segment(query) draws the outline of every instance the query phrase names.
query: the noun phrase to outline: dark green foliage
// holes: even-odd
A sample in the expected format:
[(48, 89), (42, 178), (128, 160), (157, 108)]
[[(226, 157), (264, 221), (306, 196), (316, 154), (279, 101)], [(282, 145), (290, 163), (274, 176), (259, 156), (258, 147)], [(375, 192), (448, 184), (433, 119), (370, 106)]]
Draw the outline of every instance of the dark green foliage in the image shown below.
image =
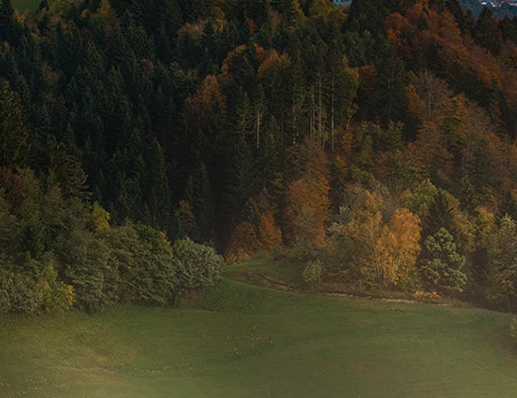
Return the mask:
[(231, 167), (229, 171), (229, 178), (227, 192), (227, 199), (230, 214), (234, 214), (239, 218), (243, 217), (246, 204), (258, 191), (259, 184), (258, 183), (257, 169), (251, 152), (243, 140), (238, 140), (236, 144), (238, 147)]
[(517, 228), (514, 220), (510, 216), (506, 215), (501, 219), (499, 229), (490, 237), (487, 247), (487, 252), (488, 266), (485, 266), (485, 272), (484, 295), (486, 300), (491, 307), (500, 309), (504, 309), (510, 312), (515, 310), (517, 295)]
[(498, 53), (500, 49), (501, 45), (501, 35), (497, 27), (498, 23), (492, 12), (489, 8), (485, 6), (478, 19), (476, 24), (474, 28), (475, 37), (478, 43), (489, 50), (494, 53)]
[(197, 229), (201, 236), (200, 236), (203, 241), (210, 241), (213, 237), (215, 216), (214, 211), (214, 200), (209, 175), (206, 167), (204, 163), (201, 163), (197, 169), (188, 179), (185, 194), (186, 201), (191, 205)]
[(12, 90), (6, 80), (2, 80), (0, 87), (0, 166), (5, 167), (25, 167), (28, 159), (29, 149), (29, 136), (30, 132), (29, 127), (18, 93)]
[(506, 192), (502, 201), (499, 208), (499, 216), (502, 218), (508, 215), (512, 220), (517, 220), (517, 200), (512, 192)]
[(0, 4), (0, 40), (5, 41), (10, 41), (16, 39), (16, 25), (14, 21), (14, 9), (11, 0), (2, 0)]
[(45, 185), (52, 186), (57, 186), (65, 199), (77, 198), (84, 199), (88, 199), (90, 195), (89, 196), (86, 184), (87, 177), (80, 164), (74, 157), (67, 152), (66, 146), (62, 143), (58, 143), (54, 138), (48, 137), (47, 141), (41, 148), (40, 158), (36, 160), (42, 178), (47, 180)]
[(164, 235), (149, 227), (138, 223), (135, 227), (138, 239), (137, 238), (138, 245), (131, 247), (137, 268), (137, 272), (132, 274), (130, 279), (129, 275), (124, 278), (132, 284), (134, 289), (132, 301), (149, 304), (165, 304), (170, 303), (173, 296), (177, 281), (176, 273), (178, 272), (170, 243), (166, 240)]
[(389, 122), (401, 120), (406, 112), (407, 101), (405, 93), (407, 78), (404, 63), (395, 54), (394, 50), (388, 41), (379, 40), (374, 50), (376, 57), (373, 64), (376, 70), (374, 91), (372, 92), (367, 101), (371, 111), (380, 116), (381, 121), (387, 126)]
[(115, 277), (118, 271), (108, 263), (109, 255), (109, 247), (103, 242), (97, 239), (90, 233), (86, 231), (75, 231), (68, 239), (62, 243), (62, 247), (59, 253), (59, 260), (63, 264), (65, 281), (74, 287), (77, 298), (77, 303), (80, 308), (88, 312), (93, 312), (101, 310), (116, 302), (117, 294), (117, 281)]
[(24, 226), (22, 230), (22, 234), (19, 248), (20, 252), (28, 254), (30, 258), (34, 258), (37, 259), (41, 257), (45, 249), (44, 240), (45, 239), (42, 227), (38, 222), (32, 222), (28, 221)]
[(434, 196), (432, 201), (429, 206), (428, 211), (424, 218), (422, 229), (422, 236), (424, 237), (435, 235), (442, 227), (454, 236), (455, 230), (453, 219), (452, 209), (449, 203), (449, 200), (446, 194), (443, 190), (439, 190)]
[(431, 182), (430, 180), (423, 180), (417, 187), (414, 191), (413, 195), (408, 200), (407, 206), (412, 212), (425, 220), (429, 213), (430, 206), (434, 204), (436, 200), (436, 197), (439, 191)]
[(54, 312), (68, 309), (74, 303), (80, 308), (88, 312), (100, 311), (117, 302), (129, 302), (143, 304), (162, 305), (172, 303), (176, 284), (176, 265), (171, 246), (164, 234), (141, 224), (109, 227), (109, 215), (96, 204), (92, 213), (83, 201), (84, 193), (80, 190), (61, 190), (60, 181), (51, 170), (42, 170), (41, 181), (28, 169), (15, 174), (11, 169), (1, 168), (0, 176), (0, 312)]
[(507, 16), (503, 16), (505, 17), (500, 21), (499, 25), (499, 29), (501, 32), (502, 38), (505, 40), (509, 40), (513, 42), (513, 43), (517, 43), (517, 31), (515, 26), (511, 19)]
[(447, 9), (455, 18), (460, 29), (464, 34), (472, 32), (474, 28), (474, 17), (471, 12), (467, 9), (462, 7), (458, 0), (446, 0), (445, 3)]
[(140, 224), (135, 226), (128, 225), (99, 232), (99, 237), (109, 247), (109, 256), (108, 263), (110, 268), (116, 272), (116, 280), (112, 281), (117, 285), (118, 300), (125, 302), (144, 304), (163, 305), (171, 302), (176, 284), (176, 273), (170, 245), (165, 241), (163, 236), (156, 231)]

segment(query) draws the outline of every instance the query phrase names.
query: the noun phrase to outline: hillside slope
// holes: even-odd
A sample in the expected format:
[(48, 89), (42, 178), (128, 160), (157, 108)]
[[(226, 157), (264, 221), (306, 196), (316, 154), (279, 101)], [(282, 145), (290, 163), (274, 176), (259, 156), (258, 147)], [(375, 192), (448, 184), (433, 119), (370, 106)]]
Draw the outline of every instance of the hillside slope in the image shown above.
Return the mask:
[(481, 310), (447, 308), (423, 305), (326, 298), (303, 294), (285, 293), (224, 281), (200, 301), (196, 308), (167, 309), (120, 306), (93, 316), (72, 312), (60, 317), (23, 318), (2, 316), (0, 331), (0, 368), (2, 392), (7, 397), (145, 397), (252, 397), (276, 396), (297, 398), (347, 396), (382, 397), (513, 397), (517, 384), (517, 361), (507, 337), (509, 316)]

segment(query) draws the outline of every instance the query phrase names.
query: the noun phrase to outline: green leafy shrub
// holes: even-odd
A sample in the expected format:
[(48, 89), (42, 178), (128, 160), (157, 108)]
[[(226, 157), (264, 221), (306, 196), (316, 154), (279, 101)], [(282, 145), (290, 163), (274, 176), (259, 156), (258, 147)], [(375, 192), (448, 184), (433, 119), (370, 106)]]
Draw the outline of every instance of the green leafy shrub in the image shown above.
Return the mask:
[(41, 260), (36, 260), (29, 258), (19, 264), (15, 264), (4, 262), (0, 268), (0, 313), (33, 313), (42, 311), (49, 312), (60, 312), (68, 309), (74, 304), (74, 295), (73, 288), (59, 280), (55, 262), (51, 255), (47, 255)]
[[(161, 305), (166, 304), (172, 300), (177, 281), (175, 263), (171, 246), (166, 240), (164, 235), (150, 227), (138, 223), (135, 227), (138, 238), (137, 244), (131, 247), (132, 253), (136, 267), (133, 270), (133, 301), (141, 303)], [(126, 284), (132, 281), (125, 280)]]
[(55, 262), (53, 258), (49, 258), (46, 263), (41, 276), (38, 289), (41, 302), (42, 310), (48, 313), (54, 313), (66, 311), (75, 303), (75, 293), (72, 285), (67, 285), (58, 279), (58, 275)]
[[(117, 302), (129, 302), (142, 304), (163, 305), (172, 301), (177, 281), (172, 249), (164, 234), (141, 224), (128, 224), (116, 227), (109, 226), (110, 215), (97, 203), (91, 209), (81, 196), (79, 186), (76, 194), (71, 194), (68, 187), (61, 185), (54, 174), (47, 176), (43, 174), (37, 178), (34, 172), (28, 169), (17, 171), (0, 167), (0, 312), (61, 312), (74, 305), (87, 312), (97, 312)], [(64, 187), (68, 193), (64, 195)]]
[(222, 267), (224, 262), (222, 256), (218, 255), (213, 248), (200, 244), (194, 242), (188, 238), (176, 241), (172, 247), (178, 273), (178, 286), (185, 289), (192, 289), (213, 286), (219, 281)]
[(171, 301), (176, 283), (175, 263), (170, 245), (159, 232), (149, 227), (139, 224), (135, 226), (130, 224), (125, 226), (99, 230), (98, 233), (76, 232), (62, 247), (60, 251), (67, 280), (76, 290), (77, 305), (84, 310), (90, 312), (99, 311), (116, 302), (129, 302), (141, 304), (164, 305)]
[(78, 230), (73, 232), (71, 236), (61, 244), (59, 253), (61, 262), (64, 269), (65, 283), (72, 285), (76, 293), (77, 304), (82, 309), (88, 312), (95, 312), (103, 309), (117, 301), (118, 297), (118, 274), (116, 270), (109, 261), (110, 255), (110, 248), (104, 241), (95, 238), (93, 234), (87, 231), (80, 231)]
[(10, 267), (2, 267), (0, 270), (0, 313), (34, 313), (38, 311), (41, 305), (36, 289), (36, 282), (29, 275), (15, 271)]
[(302, 275), (305, 282), (308, 285), (313, 289), (321, 284), (321, 280), (323, 273), (323, 263), (318, 259), (312, 261), (308, 261)]

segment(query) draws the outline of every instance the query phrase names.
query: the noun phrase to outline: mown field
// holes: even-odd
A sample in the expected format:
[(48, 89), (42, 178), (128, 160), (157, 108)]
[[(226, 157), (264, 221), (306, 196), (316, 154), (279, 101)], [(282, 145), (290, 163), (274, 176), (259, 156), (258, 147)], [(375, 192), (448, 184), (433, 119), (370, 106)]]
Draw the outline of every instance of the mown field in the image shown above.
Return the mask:
[(326, 297), (301, 293), (282, 292), (225, 280), (191, 308), (172, 309), (119, 306), (102, 314), (90, 315), (74, 312), (59, 316), (26, 317), (6, 316), (0, 318), (0, 397), (135, 397), (216, 398), (277, 397), (281, 398), (392, 397), (515, 397), (517, 389), (517, 352), (508, 337), (509, 316), (482, 310), (366, 300)]

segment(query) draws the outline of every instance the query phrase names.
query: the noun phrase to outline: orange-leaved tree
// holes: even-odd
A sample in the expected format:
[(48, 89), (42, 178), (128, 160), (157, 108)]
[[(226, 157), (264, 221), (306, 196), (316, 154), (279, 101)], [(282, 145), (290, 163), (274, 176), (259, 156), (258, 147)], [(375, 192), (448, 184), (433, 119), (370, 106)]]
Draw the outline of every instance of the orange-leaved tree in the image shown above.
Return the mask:
[(286, 194), (287, 208), (286, 212), (292, 234), (293, 243), (300, 244), (308, 244), (321, 245), (325, 242), (326, 234), (325, 224), (327, 220), (329, 212), (329, 185), (326, 175), (326, 160), (322, 149), (310, 144), (307, 145), (308, 155), (308, 160), (305, 165), (305, 169), (301, 176), (289, 184)]
[(257, 230), (259, 239), (263, 250), (268, 251), (272, 249), (277, 246), (281, 245), (282, 241), (281, 231), (276, 225), (272, 212), (270, 210), (260, 215), (259, 222)]
[(268, 190), (264, 187), (258, 196), (253, 200), (256, 205), (258, 214), (256, 221), (257, 236), (260, 243), (260, 249), (265, 252), (268, 252), (275, 247), (282, 245), (282, 233), (276, 222), (274, 214), (275, 207), (272, 203)]

